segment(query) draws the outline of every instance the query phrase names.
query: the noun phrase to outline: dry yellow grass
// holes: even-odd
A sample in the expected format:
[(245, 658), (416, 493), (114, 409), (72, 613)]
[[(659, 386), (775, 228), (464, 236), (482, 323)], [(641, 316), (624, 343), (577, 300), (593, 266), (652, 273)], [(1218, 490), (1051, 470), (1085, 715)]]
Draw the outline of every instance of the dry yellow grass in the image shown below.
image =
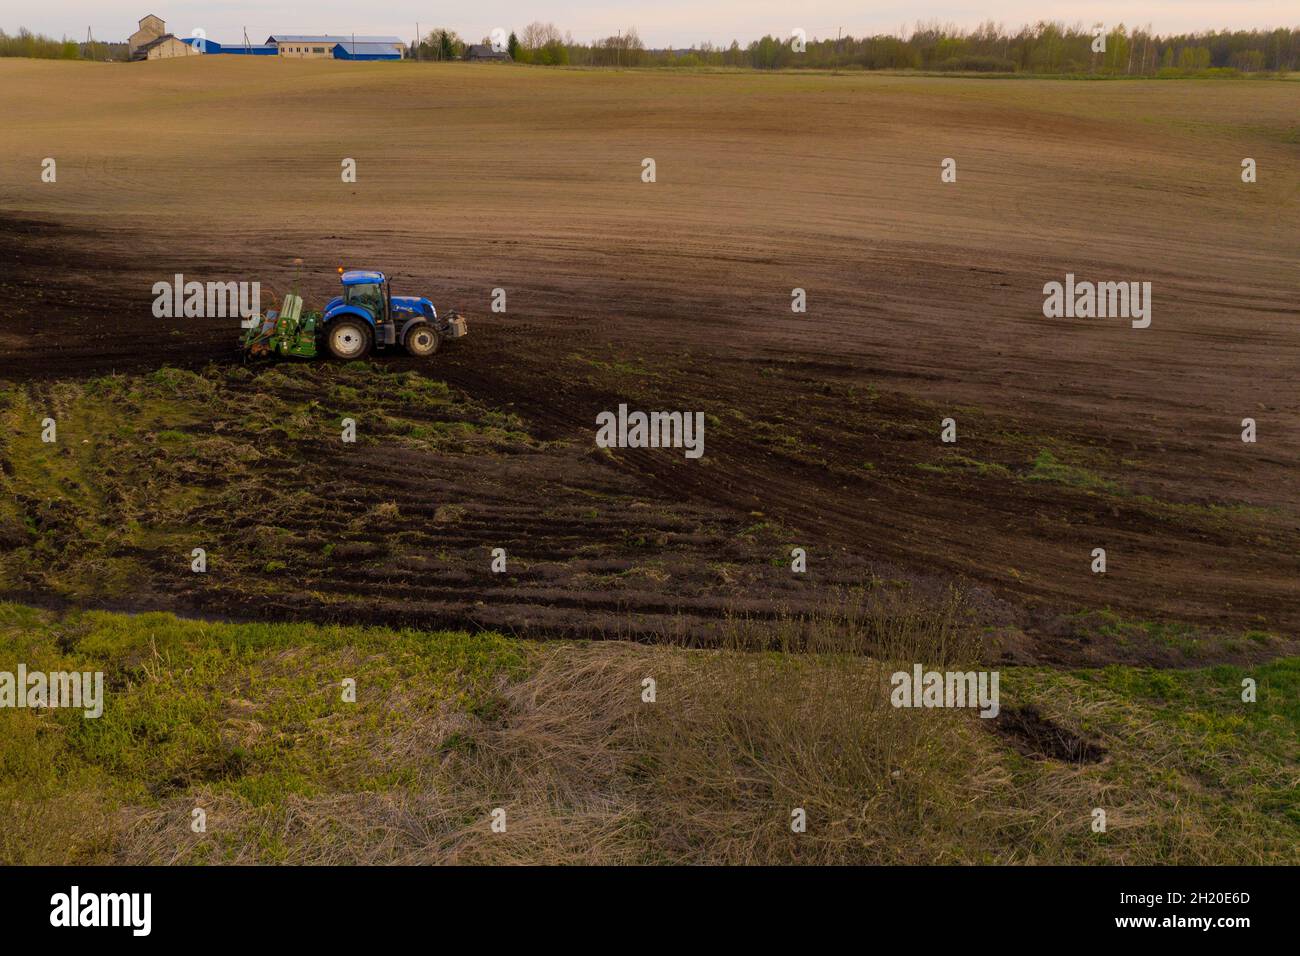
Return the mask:
[[(41, 668), (103, 666), (110, 697), (102, 719), (6, 710), (0, 746), (0, 860), (9, 863), (632, 863), (1294, 863), (1295, 661), (1258, 668), (1260, 703), (1251, 709), (1237, 699), (1240, 672), (1230, 668), (1173, 675), (1124, 668), (1068, 674), (1046, 669), (1002, 669), (1002, 712), (1032, 704), (1066, 733), (1087, 737), (1106, 751), (1095, 763), (1027, 758), (972, 710), (897, 709), (889, 703), (889, 673), (938, 652), (945, 624), (892, 643), (884, 661), (852, 654), (693, 650), (618, 642), (526, 644), (488, 635), (180, 621), (167, 615), (56, 615), (0, 604), (0, 670), (17, 657)], [(337, 690), (343, 675), (357, 678), (357, 702), (341, 702)], [(790, 829), (794, 809), (806, 812), (806, 833)], [(1093, 809), (1107, 813), (1106, 832), (1092, 831)], [(190, 829), (195, 807), (206, 812), (206, 830)], [(506, 831), (494, 833), (492, 813), (504, 810)], [(647, 677), (656, 682), (653, 702), (643, 697)]]
[[(1245, 804), (1225, 805), (1217, 793), (1224, 780), (1192, 779), (1179, 739), (1138, 711), (1118, 720), (1120, 701), (1099, 702), (1069, 682), (1054, 685), (1047, 696), (1064, 724), (1094, 723), (1115, 755), (1090, 767), (1021, 760), (970, 713), (899, 711), (886, 704), (880, 668), (844, 662), (679, 651), (613, 643), (540, 648), (534, 676), (506, 690), (508, 708), (500, 723), (473, 722), (449, 756), (423, 755), (418, 786), (390, 791), (291, 795), (282, 806), (260, 807), (203, 789), (158, 807), (127, 812), (115, 859), (131, 863), (189, 862), (199, 844), (219, 842), (226, 862), (425, 864), (581, 863), (594, 864), (712, 863), (736, 864), (1149, 863), (1296, 862), (1284, 828), (1259, 820)], [(195, 836), (184, 826), (193, 805), (208, 807), (210, 834)], [(639, 692), (646, 676), (658, 679), (657, 703), (643, 703)], [(1107, 809), (1107, 833), (1091, 832), (1093, 807)], [(1282, 781), (1266, 764), (1244, 758), (1261, 780)], [(795, 834), (789, 826), (794, 808), (807, 812), (807, 832)], [(506, 833), (492, 832), (491, 811), (506, 810)]]

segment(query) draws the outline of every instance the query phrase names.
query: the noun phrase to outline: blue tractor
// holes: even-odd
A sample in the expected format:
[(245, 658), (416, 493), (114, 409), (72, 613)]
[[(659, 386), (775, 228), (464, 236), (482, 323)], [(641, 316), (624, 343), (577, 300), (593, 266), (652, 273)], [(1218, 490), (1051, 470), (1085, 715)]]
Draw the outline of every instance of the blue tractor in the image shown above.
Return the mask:
[(374, 347), (402, 346), (413, 356), (424, 357), (434, 354), (444, 338), (458, 338), (467, 334), (465, 319), (453, 311), (441, 319), (429, 298), (392, 295), (389, 280), (382, 272), (371, 270), (340, 271), (344, 294), (331, 300), (326, 306), (320, 325), (327, 349), (337, 358), (345, 360), (363, 358)]
[(466, 320), (453, 310), (441, 317), (429, 298), (392, 295), (388, 278), (382, 272), (371, 270), (340, 270), (343, 294), (328, 301), (323, 313), (303, 313), (301, 297), (288, 294), (279, 312), (268, 312), (263, 320), (248, 330), (243, 342), (246, 354), (315, 357), (322, 344), (336, 359), (349, 360), (364, 358), (372, 349), (401, 346), (413, 356), (426, 357), (436, 353), (443, 339), (461, 337), (467, 334)]

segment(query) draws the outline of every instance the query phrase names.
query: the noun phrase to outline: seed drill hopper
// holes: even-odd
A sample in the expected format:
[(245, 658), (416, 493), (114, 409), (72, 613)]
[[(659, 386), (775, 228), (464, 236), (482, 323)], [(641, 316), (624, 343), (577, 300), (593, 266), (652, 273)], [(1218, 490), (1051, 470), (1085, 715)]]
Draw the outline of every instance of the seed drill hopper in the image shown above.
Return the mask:
[(313, 358), (317, 356), (317, 330), (321, 314), (312, 312), (303, 315), (303, 301), (300, 296), (291, 293), (285, 297), (280, 311), (269, 310), (259, 324), (249, 328), (242, 343), (245, 354), (250, 357), (271, 356)]

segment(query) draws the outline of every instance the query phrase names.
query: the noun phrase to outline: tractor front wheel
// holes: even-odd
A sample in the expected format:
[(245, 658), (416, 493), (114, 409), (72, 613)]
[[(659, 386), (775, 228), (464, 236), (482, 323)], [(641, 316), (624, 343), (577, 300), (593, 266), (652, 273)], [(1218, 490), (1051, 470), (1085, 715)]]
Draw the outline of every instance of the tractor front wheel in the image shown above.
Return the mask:
[(341, 360), (353, 360), (365, 357), (371, 349), (371, 334), (365, 324), (356, 319), (341, 319), (332, 323), (327, 332), (327, 343), (329, 350), (334, 357)]
[(438, 349), (440, 342), (440, 337), (437, 330), (422, 322), (408, 329), (404, 342), (406, 350), (413, 356), (422, 358), (433, 355)]

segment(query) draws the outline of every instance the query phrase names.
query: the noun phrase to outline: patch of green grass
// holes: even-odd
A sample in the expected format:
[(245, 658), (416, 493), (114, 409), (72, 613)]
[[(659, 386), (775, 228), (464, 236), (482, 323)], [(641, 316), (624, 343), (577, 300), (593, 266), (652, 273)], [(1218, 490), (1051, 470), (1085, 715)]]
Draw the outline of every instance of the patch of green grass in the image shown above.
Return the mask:
[(1253, 645), (1268, 646), (1278, 640), (1275, 635), (1256, 629), (1240, 632), (1174, 621), (1140, 620), (1123, 616), (1108, 608), (1077, 612), (1070, 618), (1078, 634), (1123, 647), (1167, 648), (1178, 651), (1188, 662), (1203, 659), (1222, 651), (1238, 653)]
[(1119, 489), (1117, 484), (1086, 469), (1061, 462), (1050, 451), (1042, 450), (1034, 460), (1031, 469), (1025, 476), (1028, 480), (1054, 482), (1094, 492), (1116, 493)]
[[(302, 460), (302, 444), (339, 443), (341, 417), (356, 418), (358, 444), (385, 443), (438, 454), (483, 454), (538, 446), (517, 414), (479, 406), (438, 381), (412, 371), (396, 372), (375, 363), (284, 363), (254, 367), (214, 366), (198, 371), (165, 367), (144, 375), (111, 375), (80, 382), (33, 383), (6, 388), (0, 416), (0, 592), (39, 590), (80, 601), (125, 597), (151, 576), (146, 557), (165, 551), (164, 566), (171, 566), (195, 546), (227, 545), (225, 569), (243, 571), (239, 587), (276, 589), (282, 582), (259, 582), (258, 575), (273, 570), (266, 563), (302, 542), (240, 534), (227, 519), (236, 514), (249, 526), (273, 528), (291, 514), (309, 517), (325, 507), (314, 492), (329, 476), (304, 472), (296, 482), (265, 477), (279, 462)], [(57, 442), (42, 441), (46, 418), (55, 420)], [(284, 565), (310, 567), (298, 552)]]
[[(496, 635), (271, 624), (234, 625), (182, 620), (167, 614), (123, 615), (89, 612), (61, 616), (0, 603), (0, 671), (15, 671), (20, 661), (30, 669), (103, 671), (105, 687), (103, 716), (86, 720), (79, 711), (0, 710), (0, 833), (22, 826), (23, 804), (39, 796), (89, 791), (106, 815), (121, 804), (154, 805), (183, 793), (227, 794), (249, 806), (283, 807), (290, 798), (349, 788), (359, 775), (387, 772), (391, 751), (434, 712), (491, 712), (501, 680), (522, 675), (526, 658), (523, 646)], [(356, 703), (344, 700), (343, 680), (356, 681)]]
[[(1274, 841), (1300, 846), (1300, 793), (1292, 769), (1300, 755), (1300, 659), (1290, 658), (1244, 668), (1224, 665), (1192, 670), (1163, 670), (1117, 666), (1069, 672), (1032, 668), (1013, 668), (1004, 673), (1004, 700), (1031, 699), (1047, 714), (1075, 726), (1109, 748), (1109, 758), (1097, 768), (1098, 805), (1111, 805), (1113, 821), (1116, 800), (1107, 800), (1100, 792), (1146, 793), (1151, 805), (1134, 837), (1107, 837), (1108, 842), (1137, 842), (1170, 852), (1188, 851), (1196, 858), (1216, 858), (1211, 843), (1237, 828), (1236, 840), (1248, 833), (1264, 847)], [(1242, 701), (1243, 680), (1255, 681), (1255, 702)], [(1188, 833), (1185, 829), (1192, 815), (1204, 821), (1205, 832)], [(1160, 813), (1159, 805), (1180, 808), (1178, 813)], [(1189, 845), (1193, 836), (1205, 845)]]
[(966, 473), (975, 474), (981, 477), (1008, 478), (1013, 477), (1011, 471), (999, 463), (981, 461), (964, 456), (955, 454), (946, 456), (937, 463), (917, 463), (916, 467), (923, 471), (940, 474), (953, 474)]
[(467, 509), (463, 506), (456, 504), (446, 504), (438, 507), (435, 512), (434, 520), (439, 523), (455, 523), (463, 519), (467, 513)]
[(1243, 521), (1255, 521), (1268, 515), (1272, 509), (1260, 506), (1241, 504), (1211, 504), (1169, 501), (1138, 494), (1130, 499), (1150, 514), (1170, 520), (1185, 521), (1189, 518), (1216, 526), (1239, 528)]

